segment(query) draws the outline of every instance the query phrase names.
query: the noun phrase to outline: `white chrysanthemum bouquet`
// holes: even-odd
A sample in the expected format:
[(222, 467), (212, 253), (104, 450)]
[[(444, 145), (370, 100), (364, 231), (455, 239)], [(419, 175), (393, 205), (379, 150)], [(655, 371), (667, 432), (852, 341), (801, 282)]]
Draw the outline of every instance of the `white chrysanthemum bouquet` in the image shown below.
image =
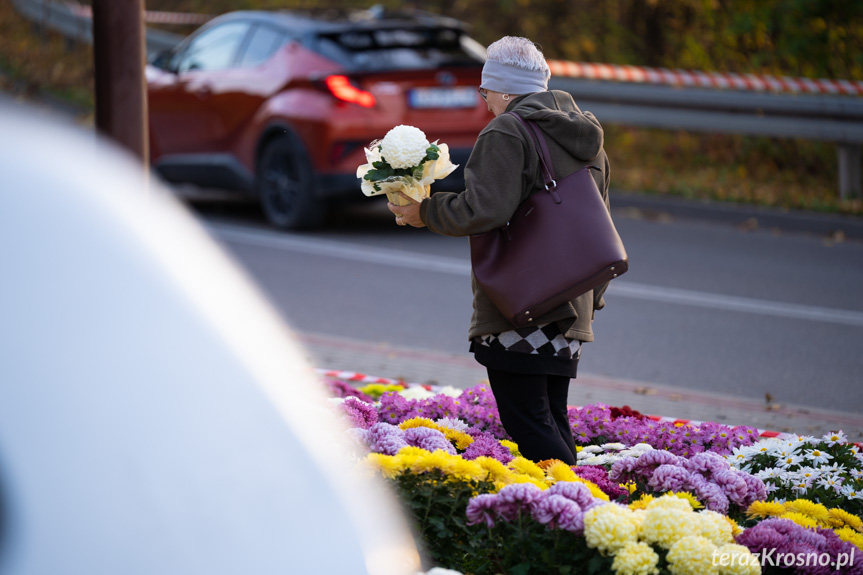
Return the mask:
[(458, 167), (451, 163), (447, 144), (430, 143), (422, 131), (413, 126), (399, 125), (390, 130), (382, 140), (373, 142), (365, 150), (367, 162), (357, 168), (357, 177), (362, 179), (361, 188), (365, 196), (374, 196), (385, 192), (390, 202), (399, 205), (406, 205), (410, 202), (399, 194), (400, 192), (418, 202), (430, 195), (430, 185), (436, 180), (444, 178)]

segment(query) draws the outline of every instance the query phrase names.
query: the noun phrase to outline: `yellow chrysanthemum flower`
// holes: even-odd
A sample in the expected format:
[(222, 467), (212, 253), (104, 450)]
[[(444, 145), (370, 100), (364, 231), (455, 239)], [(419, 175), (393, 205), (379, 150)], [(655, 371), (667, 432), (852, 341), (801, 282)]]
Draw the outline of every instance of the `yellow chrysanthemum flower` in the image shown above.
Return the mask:
[(597, 549), (604, 555), (616, 553), (631, 543), (637, 543), (637, 527), (630, 517), (631, 513), (627, 508), (613, 504), (592, 507), (584, 516), (584, 535), (588, 546)]
[(500, 444), (509, 450), (511, 455), (514, 457), (522, 457), (520, 452), (517, 444), (509, 440), (500, 440)]
[(439, 426), (432, 421), (431, 419), (419, 417), (415, 417), (404, 421), (397, 426), (401, 429), (405, 430), (413, 428), (423, 427), (427, 427), (433, 429), (439, 429)]
[(652, 495), (648, 494), (644, 494), (636, 501), (630, 503), (628, 507), (632, 510), (645, 510), (648, 504), (655, 499)]
[(453, 466), (452, 472), (452, 476), (458, 479), (469, 480), (474, 480), (481, 481), (486, 477), (487, 473), (483, 467), (478, 463), (472, 460), (466, 460), (460, 457), (457, 457)]
[(692, 512), (692, 507), (688, 499), (678, 497), (671, 494), (666, 494), (654, 499), (647, 504), (646, 509), (651, 510), (660, 508), (677, 510), (683, 513)]
[(857, 531), (863, 531), (863, 520), (859, 517), (839, 508), (833, 508), (828, 511), (829, 517), (828, 521), (840, 523), (835, 527), (841, 527), (846, 525)]
[(863, 550), (863, 534), (860, 533), (851, 528), (846, 526), (834, 531), (842, 540), (855, 545), (859, 549)]
[(408, 446), (401, 448), (395, 457), (404, 470), (410, 470), (419, 458), (424, 457), (430, 453), (426, 450), (412, 446)]
[(706, 510), (695, 514), (698, 519), (700, 530), (700, 535), (706, 538), (712, 542), (717, 546), (733, 543), (732, 527), (728, 522), (725, 515), (710, 510)]
[(640, 534), (642, 525), (647, 515), (646, 511), (642, 509), (638, 509), (634, 510), (631, 510), (630, 519), (636, 527), (639, 534)]
[(725, 520), (728, 522), (731, 527), (732, 536), (736, 538), (739, 535), (744, 531), (735, 520), (727, 516), (724, 516)]
[(667, 494), (684, 500), (688, 502), (693, 510), (699, 509), (703, 507), (702, 503), (698, 500), (696, 496), (689, 492), (670, 492)]
[(688, 535), (677, 540), (671, 547), (666, 557), (669, 564), (669, 571), (674, 575), (719, 575), (719, 569), (714, 563), (713, 553), (718, 549), (710, 540), (700, 536)]
[(720, 575), (761, 575), (761, 566), (758, 558), (749, 551), (745, 546), (730, 543), (720, 546), (716, 551), (716, 558), (713, 562), (719, 565), (719, 571)]
[(404, 386), (393, 384), (369, 384), (358, 389), (362, 392), (376, 399), (380, 398), (384, 393), (392, 391), (398, 392), (404, 390)]
[(546, 477), (550, 483), (555, 483), (559, 481), (576, 481), (577, 475), (572, 470), (569, 465), (561, 461), (557, 461), (546, 467)]
[(817, 521), (811, 517), (798, 512), (788, 511), (780, 516), (781, 518), (790, 520), (807, 529), (814, 529), (819, 526)]
[(631, 481), (625, 484), (619, 484), (620, 487), (626, 489), (630, 495), (636, 491), (637, 490), (637, 486), (635, 482)]
[(509, 464), (510, 469), (518, 473), (524, 474), (541, 481), (545, 479), (545, 474), (541, 468), (534, 463), (534, 462), (523, 457), (515, 457)]
[(688, 508), (684, 510), (670, 506), (667, 502), (665, 506), (655, 506), (662, 498), (648, 504), (647, 513), (640, 527), (640, 535), (643, 540), (649, 543), (654, 543), (664, 548), (668, 549), (681, 538), (700, 532), (700, 526), (698, 518), (685, 501), (674, 498)]
[(516, 484), (521, 483), (529, 483), (534, 485), (538, 487), (543, 490), (548, 489), (549, 485), (544, 480), (533, 477), (532, 476), (520, 473), (517, 473), (512, 476), (511, 482)]
[(746, 513), (748, 518), (765, 517), (777, 517), (786, 512), (785, 506), (780, 503), (765, 501), (755, 501), (747, 509)]
[(445, 473), (451, 473), (456, 463), (455, 459), (460, 459), (441, 450), (438, 450), (423, 456), (418, 457), (413, 463), (410, 468), (413, 473), (423, 473), (435, 470), (439, 470)]
[(486, 474), (485, 480), (486, 479), (493, 482), (502, 481), (511, 476), (512, 472), (502, 463), (498, 460), (487, 456), (476, 457), (474, 461), (482, 467)]
[(404, 469), (401, 463), (396, 457), (377, 453), (369, 453), (366, 458), (365, 461), (370, 467), (379, 471), (384, 477), (391, 478), (398, 477)]
[(799, 513), (807, 516), (813, 519), (819, 524), (823, 526), (827, 526), (830, 515), (827, 507), (819, 503), (816, 503), (807, 499), (798, 499), (785, 503), (786, 511)]
[(437, 425), (438, 430), (443, 432), (446, 438), (453, 443), (458, 450), (463, 451), (474, 442), (474, 438), (463, 432), (454, 429), (438, 426)]
[(645, 543), (641, 542), (629, 543), (619, 550), (615, 556), (612, 566), (613, 571), (619, 575), (659, 575), (658, 565), (659, 557), (651, 547)]

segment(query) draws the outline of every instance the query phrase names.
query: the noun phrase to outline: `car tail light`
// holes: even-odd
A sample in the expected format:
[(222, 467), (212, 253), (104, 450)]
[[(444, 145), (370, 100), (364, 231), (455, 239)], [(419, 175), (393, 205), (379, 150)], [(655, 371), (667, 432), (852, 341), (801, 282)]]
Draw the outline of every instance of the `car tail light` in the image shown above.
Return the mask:
[(375, 105), (375, 99), (374, 95), (367, 91), (362, 90), (353, 85), (347, 77), (342, 75), (331, 75), (324, 80), (327, 87), (334, 96), (340, 100), (357, 104), (364, 107), (371, 107)]

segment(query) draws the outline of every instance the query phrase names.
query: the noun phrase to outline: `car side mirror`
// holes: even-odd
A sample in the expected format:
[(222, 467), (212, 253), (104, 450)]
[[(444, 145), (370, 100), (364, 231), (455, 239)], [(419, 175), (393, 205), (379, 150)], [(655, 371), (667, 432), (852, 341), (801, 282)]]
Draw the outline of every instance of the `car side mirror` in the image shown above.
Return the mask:
[(170, 69), (170, 64), (173, 53), (171, 50), (163, 50), (153, 54), (148, 60), (150, 65), (165, 71), (172, 72), (174, 71)]

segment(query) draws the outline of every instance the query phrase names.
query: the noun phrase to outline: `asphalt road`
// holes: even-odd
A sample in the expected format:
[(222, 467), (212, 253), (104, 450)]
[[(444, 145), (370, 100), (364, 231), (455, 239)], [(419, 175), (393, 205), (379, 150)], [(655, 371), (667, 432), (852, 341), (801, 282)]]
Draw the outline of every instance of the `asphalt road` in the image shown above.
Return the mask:
[[(585, 346), (579, 373), (736, 395), (763, 404), (766, 393), (781, 403), (860, 413), (863, 406), (863, 242), (831, 242), (821, 237), (675, 219), (645, 219), (630, 211), (615, 211), (615, 219), (630, 256), (630, 271), (611, 285), (594, 326), (597, 341)], [(345, 213), (323, 230), (301, 234), (277, 232), (267, 227), (255, 208), (222, 204), (195, 204), (215, 236), (256, 280), (293, 327), (297, 330), (468, 356), (466, 334), (471, 308), (467, 239), (440, 237), (427, 231), (396, 227), (381, 203)]]

